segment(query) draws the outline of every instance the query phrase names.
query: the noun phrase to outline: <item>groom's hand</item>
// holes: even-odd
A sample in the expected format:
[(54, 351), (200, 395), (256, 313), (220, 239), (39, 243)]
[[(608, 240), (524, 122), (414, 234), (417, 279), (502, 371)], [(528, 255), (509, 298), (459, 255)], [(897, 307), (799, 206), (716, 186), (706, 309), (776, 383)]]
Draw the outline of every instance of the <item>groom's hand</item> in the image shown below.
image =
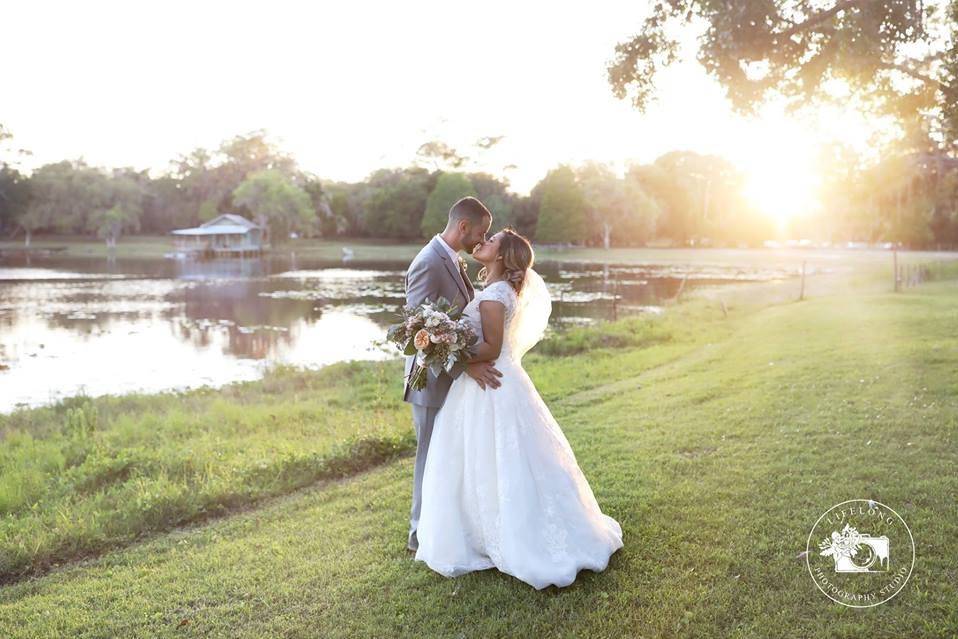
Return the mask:
[(499, 387), (501, 383), (498, 379), (503, 374), (493, 366), (494, 362), (483, 361), (469, 363), (466, 367), (465, 372), (477, 382), (483, 390), (488, 386), (494, 389)]

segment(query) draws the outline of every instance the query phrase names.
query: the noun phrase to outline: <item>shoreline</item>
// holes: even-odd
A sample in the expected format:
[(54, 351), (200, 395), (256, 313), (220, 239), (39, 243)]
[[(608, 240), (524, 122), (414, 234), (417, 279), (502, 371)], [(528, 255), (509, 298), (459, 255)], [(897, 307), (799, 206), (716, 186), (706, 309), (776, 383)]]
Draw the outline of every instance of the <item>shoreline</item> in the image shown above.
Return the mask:
[[(534, 244), (539, 261), (548, 261), (627, 265), (693, 263), (710, 264), (705, 258), (718, 258), (717, 264), (729, 264), (739, 260), (756, 264), (776, 262), (800, 267), (802, 261), (825, 264), (842, 258), (853, 264), (891, 262), (892, 250), (883, 248), (805, 247), (683, 247), (661, 246), (631, 247), (574, 247), (564, 248)], [(338, 260), (343, 258), (342, 248), (348, 248), (354, 251), (349, 261), (411, 260), (427, 240), (403, 242), (370, 238), (334, 239), (292, 239), (264, 254), (263, 258), (294, 253), (299, 256)], [(104, 242), (84, 237), (52, 235), (33, 240), (29, 249), (15, 241), (0, 241), (0, 258), (35, 254), (39, 257), (111, 257)], [(146, 258), (165, 259), (164, 254), (174, 252), (172, 240), (165, 236), (135, 235), (121, 237), (112, 255), (117, 258)], [(903, 263), (958, 259), (958, 251), (897, 249)], [(53, 253), (46, 256), (41, 255), (53, 249)]]

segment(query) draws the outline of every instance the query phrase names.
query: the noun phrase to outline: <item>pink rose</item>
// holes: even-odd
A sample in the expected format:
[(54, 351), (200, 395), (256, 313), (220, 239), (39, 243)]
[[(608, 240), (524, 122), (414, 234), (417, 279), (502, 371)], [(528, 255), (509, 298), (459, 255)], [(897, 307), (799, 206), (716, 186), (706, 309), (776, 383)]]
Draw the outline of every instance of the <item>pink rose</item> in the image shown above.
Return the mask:
[(414, 345), (418, 350), (422, 350), (429, 346), (430, 342), (430, 336), (428, 332), (424, 329), (420, 329), (416, 334), (414, 338)]

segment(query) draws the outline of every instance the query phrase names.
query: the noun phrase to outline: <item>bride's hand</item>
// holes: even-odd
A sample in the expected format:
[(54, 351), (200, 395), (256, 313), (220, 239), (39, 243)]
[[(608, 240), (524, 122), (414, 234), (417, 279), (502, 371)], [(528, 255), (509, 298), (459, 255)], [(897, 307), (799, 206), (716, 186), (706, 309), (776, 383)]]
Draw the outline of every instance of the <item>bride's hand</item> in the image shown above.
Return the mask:
[(487, 385), (494, 389), (499, 387), (501, 383), (498, 379), (503, 374), (493, 366), (493, 361), (470, 362), (466, 367), (465, 372), (479, 384), (482, 389), (486, 389)]

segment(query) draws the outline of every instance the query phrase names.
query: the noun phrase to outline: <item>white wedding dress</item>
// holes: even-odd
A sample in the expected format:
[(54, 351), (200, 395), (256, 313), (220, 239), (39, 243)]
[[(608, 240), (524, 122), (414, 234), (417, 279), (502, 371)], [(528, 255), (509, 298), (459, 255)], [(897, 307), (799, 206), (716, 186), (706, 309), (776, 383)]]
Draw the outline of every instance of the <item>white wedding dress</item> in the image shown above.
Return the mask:
[(552, 308), (548, 292), (540, 276), (530, 268), (520, 297), (507, 282), (496, 282), (479, 292), (462, 313), (481, 337), (479, 304), (486, 299), (501, 302), (505, 307), (504, 344), (494, 366), (502, 373), (500, 388), (484, 390), (465, 373), (454, 380), (443, 405), (436, 416), (423, 477), (422, 507), (417, 534), (419, 545), (415, 557), (440, 574), (450, 577), (494, 567), (541, 590), (551, 584), (561, 587), (572, 583), (580, 569), (605, 570), (612, 554), (623, 546), (621, 527), (615, 519), (603, 514), (564, 434), (521, 365), (521, 356), (542, 337)]

